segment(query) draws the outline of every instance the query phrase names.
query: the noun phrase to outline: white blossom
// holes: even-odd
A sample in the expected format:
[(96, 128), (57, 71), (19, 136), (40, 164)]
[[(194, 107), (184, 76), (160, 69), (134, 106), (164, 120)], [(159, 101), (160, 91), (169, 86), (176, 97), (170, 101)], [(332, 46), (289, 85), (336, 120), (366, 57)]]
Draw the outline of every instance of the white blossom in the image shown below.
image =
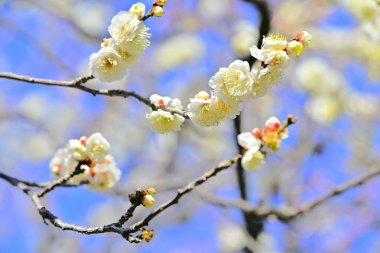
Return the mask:
[(194, 98), (190, 99), (190, 103), (187, 108), (188, 108), (188, 114), (191, 120), (196, 123), (203, 126), (214, 126), (218, 125), (220, 121), (226, 117), (228, 113), (228, 106), (221, 100), (215, 96), (211, 97), (207, 92), (201, 90)]
[(284, 67), (288, 65), (290, 60), (288, 55), (286, 51), (282, 50), (264, 49), (258, 49), (257, 46), (252, 46), (250, 49), (251, 55), (265, 64), (270, 66), (273, 67)]
[(289, 64), (289, 56), (285, 50), (288, 44), (287, 40), (283, 37), (278, 35), (271, 34), (271, 35), (263, 39), (262, 48), (260, 49), (253, 45), (250, 49), (251, 55), (265, 64), (274, 67), (283, 67)]
[(274, 50), (281, 51), (285, 50), (287, 46), (287, 39), (284, 37), (279, 35), (271, 34), (271, 35), (264, 37), (262, 44), (262, 49), (270, 50)]
[(175, 131), (179, 131), (185, 119), (184, 117), (175, 113), (174, 114), (169, 112), (158, 109), (157, 111), (153, 111), (147, 114), (146, 117), (148, 120), (153, 131), (163, 134)]
[(267, 66), (266, 68), (258, 69), (254, 69), (251, 71), (258, 75), (257, 81), (253, 84), (253, 93), (255, 97), (260, 97), (266, 94), (269, 89), (270, 89), (277, 83), (281, 80), (282, 76), (282, 69), (280, 68)]
[(286, 52), (291, 56), (295, 56), (297, 57), (301, 55), (303, 51), (304, 48), (302, 43), (298, 41), (294, 40), (293, 40), (289, 42), (286, 48)]
[(254, 136), (252, 132), (246, 132), (239, 134), (237, 137), (239, 145), (243, 147), (245, 151), (243, 155), (241, 163), (243, 168), (248, 171), (251, 171), (259, 166), (263, 163), (265, 159), (265, 155), (260, 151), (261, 144), (261, 140), (258, 138)]
[(110, 146), (107, 140), (99, 133), (95, 133), (88, 138), (84, 136), (78, 140), (76, 139), (70, 140), (64, 148), (57, 151), (50, 162), (50, 170), (55, 177), (60, 177), (74, 172), (80, 163), (83, 163), (80, 168), (85, 171), (70, 179), (67, 183), (74, 184), (79, 184), (83, 182), (88, 182), (87, 186), (90, 188), (101, 191), (111, 188), (120, 180), (121, 171), (117, 167), (111, 155), (109, 155)]
[(246, 149), (249, 149), (257, 151), (260, 149), (261, 144), (261, 140), (253, 135), (251, 132), (246, 132), (239, 134), (238, 137), (237, 136), (239, 145)]
[(109, 32), (116, 45), (129, 54), (134, 55), (138, 55), (142, 53), (150, 44), (149, 37), (150, 39), (150, 35), (148, 32), (149, 28), (146, 27), (143, 22), (141, 22), (136, 14), (129, 12), (125, 11), (121, 11), (112, 18), (111, 24), (108, 29)]
[(133, 13), (137, 15), (138, 19), (141, 19), (145, 14), (145, 12), (146, 8), (144, 4), (140, 2), (137, 3), (132, 5), (130, 9), (129, 8), (129, 12)]
[(97, 53), (93, 53), (90, 57), (90, 63), (89, 63), (92, 75), (101, 81), (106, 82), (110, 82), (117, 81), (122, 79), (126, 73), (126, 69), (128, 65), (126, 61), (122, 57), (113, 47), (102, 47)]
[(50, 170), (53, 175), (53, 176), (57, 177), (61, 175), (64, 163), (64, 161), (66, 154), (66, 150), (64, 149), (59, 149), (54, 155), (49, 164)]
[[(60, 149), (57, 151), (53, 157), (50, 162), (50, 169), (53, 176), (58, 177), (64, 176), (64, 175), (72, 173), (76, 168), (79, 162), (74, 158), (73, 153), (75, 153), (75, 151), (68, 149), (69, 144), (65, 147), (67, 148)], [(74, 184), (78, 184), (84, 181), (87, 181), (88, 177), (89, 177), (87, 168), (85, 167), (84, 166), (85, 172), (81, 173), (82, 174), (77, 175), (69, 180), (69, 183)]]
[(93, 167), (89, 170), (90, 178), (90, 184), (88, 184), (88, 187), (95, 190), (100, 191), (106, 191), (114, 187), (119, 181), (121, 176), (121, 172), (120, 170), (116, 165), (112, 156), (111, 155), (107, 155), (104, 159), (100, 161)]
[(215, 95), (221, 99), (225, 101), (230, 100), (238, 100), (246, 98), (252, 95), (252, 86), (255, 80), (256, 76), (254, 76), (250, 70), (249, 62), (238, 60), (236, 60), (230, 64), (228, 68), (222, 68), (211, 78), (209, 82), (209, 86), (215, 90)]
[[(163, 134), (175, 131), (179, 131), (185, 119), (184, 117), (176, 113), (172, 113), (161, 109), (159, 109), (146, 114), (146, 118), (147, 118), (153, 131)], [(157, 94), (154, 94), (150, 97), (150, 101), (155, 105), (160, 107), (172, 109), (182, 111), (183, 107), (181, 102), (178, 98), (173, 99), (169, 97), (165, 96), (161, 96)]]
[(80, 161), (84, 160), (87, 157), (86, 148), (79, 140), (73, 139), (68, 142), (67, 149), (69, 153), (71, 153), (72, 156), (75, 160)]
[(253, 149), (248, 149), (244, 154), (241, 161), (242, 166), (245, 170), (250, 171), (251, 171), (257, 168), (262, 165), (265, 161), (265, 155), (260, 151), (256, 151)]
[(150, 96), (150, 99), (151, 103), (152, 103), (157, 106), (168, 106), (168, 103), (173, 99), (167, 96), (161, 96), (157, 94), (154, 94)]
[(105, 156), (109, 153), (110, 148), (110, 144), (108, 142), (100, 133), (93, 133), (86, 141), (86, 146), (89, 158), (95, 160), (93, 161), (98, 161), (103, 160)]

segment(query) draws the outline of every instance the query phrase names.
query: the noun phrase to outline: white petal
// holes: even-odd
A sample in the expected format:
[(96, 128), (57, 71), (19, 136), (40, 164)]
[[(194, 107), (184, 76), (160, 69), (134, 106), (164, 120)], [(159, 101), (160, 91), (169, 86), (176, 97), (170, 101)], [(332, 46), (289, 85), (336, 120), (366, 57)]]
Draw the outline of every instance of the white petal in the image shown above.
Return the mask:
[(251, 132), (245, 132), (240, 134), (239, 134), (237, 138), (238, 138), (238, 143), (243, 147), (247, 149), (249, 149), (253, 151), (257, 151), (260, 149), (261, 143), (260, 139), (259, 139), (254, 136), (253, 136)]

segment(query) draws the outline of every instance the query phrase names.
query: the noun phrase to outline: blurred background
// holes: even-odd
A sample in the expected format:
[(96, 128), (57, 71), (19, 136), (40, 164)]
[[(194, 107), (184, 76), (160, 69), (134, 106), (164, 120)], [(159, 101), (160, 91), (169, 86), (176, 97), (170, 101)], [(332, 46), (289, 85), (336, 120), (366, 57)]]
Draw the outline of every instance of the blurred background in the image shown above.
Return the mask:
[[(377, 0), (269, 0), (272, 16), (272, 32), (285, 35), (290, 39), (303, 29), (313, 34), (313, 45), (286, 69), (281, 83), (263, 97), (245, 103), (242, 116), (244, 132), (263, 125), (268, 117), (276, 116), (283, 120), (289, 112), (299, 118), (279, 152), (269, 155), (265, 166), (247, 175), (250, 202), (255, 205), (261, 202), (277, 207), (285, 205), (298, 206), (326, 193), (334, 187), (379, 165), (380, 143), (379, 119), (380, 73), (380, 6)], [(83, 187), (58, 189), (43, 199), (48, 208), (64, 221), (87, 226), (97, 226), (116, 221), (129, 206), (127, 194), (137, 188), (155, 187), (158, 193), (155, 197), (157, 205), (173, 197), (177, 188), (185, 185), (221, 161), (233, 157), (237, 152), (232, 121), (225, 121), (217, 128), (200, 128), (187, 121), (181, 132), (162, 135), (152, 133), (145, 118), (148, 108), (132, 99), (95, 97), (77, 90), (40, 86), (0, 78), (0, 170), (21, 179), (42, 182), (50, 180), (49, 161), (57, 149), (73, 138), (100, 132), (110, 141), (114, 158), (124, 174), (116, 191), (107, 194), (95, 192)], [(152, 242), (131, 245), (118, 235), (104, 234), (87, 236), (45, 225), (31, 201), (21, 191), (0, 180), (0, 252), (25, 253), (94, 252), (239, 252), (248, 242), (240, 210), (217, 207), (207, 202), (205, 197), (211, 194), (228, 199), (238, 199), (235, 170), (230, 169), (217, 176), (152, 221), (149, 227), (156, 231)], [(249, 47), (257, 43), (259, 15), (256, 9), (241, 0), (168, 0), (163, 18), (149, 18), (146, 24), (151, 28), (152, 44), (122, 81), (108, 84), (89, 81), (86, 86), (105, 89), (118, 88), (134, 91), (148, 98), (153, 93), (180, 98), (184, 105), (199, 90), (208, 90), (208, 79), (222, 67), (228, 66), (233, 60), (249, 55)], [(88, 62), (90, 54), (97, 51), (113, 16), (121, 10), (127, 10), (135, 1), (123, 0), (0, 0), (0, 70), (43, 78), (69, 80), (89, 73)], [(375, 179), (362, 186), (330, 200), (313, 211), (287, 224), (269, 219), (257, 242), (261, 252), (380, 252), (380, 179)], [(143, 218), (150, 211), (139, 207), (132, 222)], [(149, 7), (152, 1), (142, 1)]]

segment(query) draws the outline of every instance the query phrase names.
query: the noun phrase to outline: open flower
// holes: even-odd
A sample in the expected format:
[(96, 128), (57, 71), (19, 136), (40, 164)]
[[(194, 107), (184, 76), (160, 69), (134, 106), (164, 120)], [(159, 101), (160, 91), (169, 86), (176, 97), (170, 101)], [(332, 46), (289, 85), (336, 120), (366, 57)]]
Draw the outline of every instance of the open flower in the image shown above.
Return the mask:
[(272, 67), (284, 67), (288, 65), (290, 60), (288, 55), (286, 51), (282, 50), (264, 49), (258, 49), (257, 46), (254, 46), (250, 48), (251, 55), (262, 62), (266, 65), (268, 65)]
[(252, 171), (257, 168), (264, 164), (265, 160), (265, 154), (260, 151), (255, 151), (252, 149), (250, 149), (246, 151), (243, 156), (241, 162), (243, 168), (248, 171)]
[[(185, 119), (184, 117), (178, 114), (165, 111), (161, 109), (147, 113), (146, 117), (148, 120), (153, 131), (164, 134), (175, 131), (179, 131)], [(155, 94), (150, 97), (150, 101), (155, 105), (159, 107), (168, 108), (180, 111), (183, 109), (182, 102), (178, 99), (173, 99), (169, 97), (165, 97)]]
[(110, 145), (106, 139), (99, 133), (95, 133), (88, 137), (86, 141), (86, 146), (89, 158), (95, 161), (99, 161), (104, 159), (104, 157), (108, 154), (110, 149)]
[(293, 40), (289, 42), (287, 46), (286, 51), (290, 56), (295, 56), (297, 57), (301, 55), (303, 51), (304, 47), (302, 43), (298, 41), (294, 40)]
[(215, 90), (215, 95), (221, 99), (225, 101), (232, 100), (240, 100), (251, 96), (252, 86), (256, 78), (250, 70), (249, 62), (237, 60), (230, 64), (228, 68), (222, 68), (211, 78), (209, 82), (209, 86)]
[(149, 37), (150, 39), (150, 35), (148, 32), (149, 28), (145, 26), (143, 22), (140, 21), (138, 16), (134, 13), (126, 11), (121, 11), (112, 18), (111, 24), (108, 29), (109, 32), (116, 45), (129, 54), (133, 55), (137, 55), (142, 53), (150, 44)]
[(87, 155), (86, 148), (80, 141), (81, 140), (73, 139), (68, 142), (67, 148), (69, 153), (71, 153), (73, 158), (78, 161), (82, 161), (86, 159)]
[(112, 156), (108, 154), (103, 160), (99, 161), (96, 165), (89, 169), (89, 174), (90, 174), (88, 187), (95, 190), (100, 191), (106, 191), (112, 188), (119, 182), (121, 174), (120, 169), (116, 165)]
[(260, 148), (261, 144), (261, 140), (255, 136), (252, 132), (246, 132), (239, 134), (238, 137), (237, 136), (239, 145), (248, 150), (249, 149), (256, 150), (257, 152)]
[(188, 106), (188, 114), (191, 120), (196, 123), (203, 126), (215, 126), (228, 115), (228, 108), (227, 104), (220, 99), (215, 96), (211, 97), (207, 92), (202, 91), (196, 94), (194, 98), (190, 99), (190, 103)]
[(262, 44), (262, 49), (271, 50), (275, 50), (282, 51), (287, 47), (287, 43), (288, 43), (286, 38), (280, 35), (275, 34), (271, 34), (268, 36), (264, 37)]
[(278, 35), (271, 34), (270, 36), (264, 38), (263, 41), (262, 48), (260, 49), (253, 45), (250, 49), (251, 55), (262, 62), (266, 65), (273, 67), (283, 67), (289, 64), (289, 56), (285, 50), (288, 44), (287, 40), (283, 37)]
[(185, 119), (183, 116), (158, 109), (157, 111), (153, 111), (147, 114), (146, 117), (148, 120), (153, 131), (163, 134), (164, 134), (175, 131), (179, 131)]
[(245, 132), (238, 135), (238, 141), (239, 145), (243, 147), (245, 151), (244, 152), (241, 163), (243, 168), (248, 171), (252, 171), (254, 169), (258, 167), (263, 163), (265, 159), (265, 155), (260, 151), (261, 144), (261, 140), (255, 136), (253, 132)]
[(123, 59), (121, 55), (112, 47), (102, 47), (97, 53), (93, 53), (90, 57), (90, 68), (93, 76), (101, 81), (106, 82), (110, 82), (117, 81), (122, 79), (126, 73), (127, 62)]
[(270, 90), (275, 84), (281, 80), (282, 76), (282, 69), (277, 67), (274, 67), (268, 66), (264, 68), (257, 68), (252, 70), (252, 72), (256, 72), (257, 76), (258, 76), (257, 80), (253, 85), (252, 89), (253, 91), (254, 97), (260, 97), (266, 94), (268, 90)]
[(137, 3), (132, 5), (130, 9), (129, 8), (129, 12), (133, 13), (137, 15), (138, 19), (141, 19), (145, 14), (145, 12), (146, 8), (144, 4), (140, 2)]

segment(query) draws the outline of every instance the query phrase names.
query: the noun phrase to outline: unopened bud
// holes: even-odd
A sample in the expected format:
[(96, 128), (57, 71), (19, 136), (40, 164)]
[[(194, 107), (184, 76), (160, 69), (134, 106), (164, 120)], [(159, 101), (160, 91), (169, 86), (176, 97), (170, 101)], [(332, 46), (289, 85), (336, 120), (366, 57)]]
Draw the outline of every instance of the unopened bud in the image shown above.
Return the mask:
[(135, 203), (137, 199), (135, 198), (137, 198), (137, 194), (134, 192), (132, 193), (131, 193), (128, 195), (129, 199), (129, 200), (133, 205)]
[(260, 129), (258, 128), (254, 128), (252, 131), (252, 135), (255, 136), (255, 137), (260, 139), (262, 137), (262, 133)]
[(152, 196), (155, 195), (156, 191), (154, 188), (148, 188), (146, 191), (148, 194)]
[(137, 3), (132, 5), (130, 9), (129, 8), (129, 12), (136, 14), (140, 20), (145, 14), (145, 5), (143, 3), (139, 2)]
[(160, 6), (160, 7), (164, 7), (166, 4), (167, 0), (155, 0), (154, 4)]
[(152, 8), (152, 12), (155, 17), (160, 17), (164, 15), (164, 11), (162, 7), (159, 6), (155, 6)]
[[(86, 144), (86, 142), (88, 138), (87, 136), (82, 136), (79, 140), (82, 145), (85, 146)], [(105, 44), (105, 42), (110, 40), (110, 38), (106, 39), (107, 38), (103, 39), (103, 41), (102, 46), (103, 44), (104, 42)]]
[(303, 51), (304, 48), (302, 43), (298, 41), (294, 40), (293, 40), (289, 42), (286, 49), (287, 53), (291, 56), (297, 56), (297, 57), (301, 55)]
[(305, 46), (310, 46), (312, 41), (312, 35), (309, 33), (305, 31), (302, 31), (297, 34), (295, 39), (301, 43)]
[(142, 205), (147, 208), (149, 208), (153, 206), (155, 201), (155, 199), (150, 195), (145, 195), (144, 197), (143, 195), (142, 201)]
[(287, 117), (288, 125), (296, 123), (297, 120), (298, 119), (291, 114), (289, 114)]
[(201, 91), (195, 95), (195, 98), (207, 100), (208, 99), (210, 99), (210, 95), (205, 91)]

